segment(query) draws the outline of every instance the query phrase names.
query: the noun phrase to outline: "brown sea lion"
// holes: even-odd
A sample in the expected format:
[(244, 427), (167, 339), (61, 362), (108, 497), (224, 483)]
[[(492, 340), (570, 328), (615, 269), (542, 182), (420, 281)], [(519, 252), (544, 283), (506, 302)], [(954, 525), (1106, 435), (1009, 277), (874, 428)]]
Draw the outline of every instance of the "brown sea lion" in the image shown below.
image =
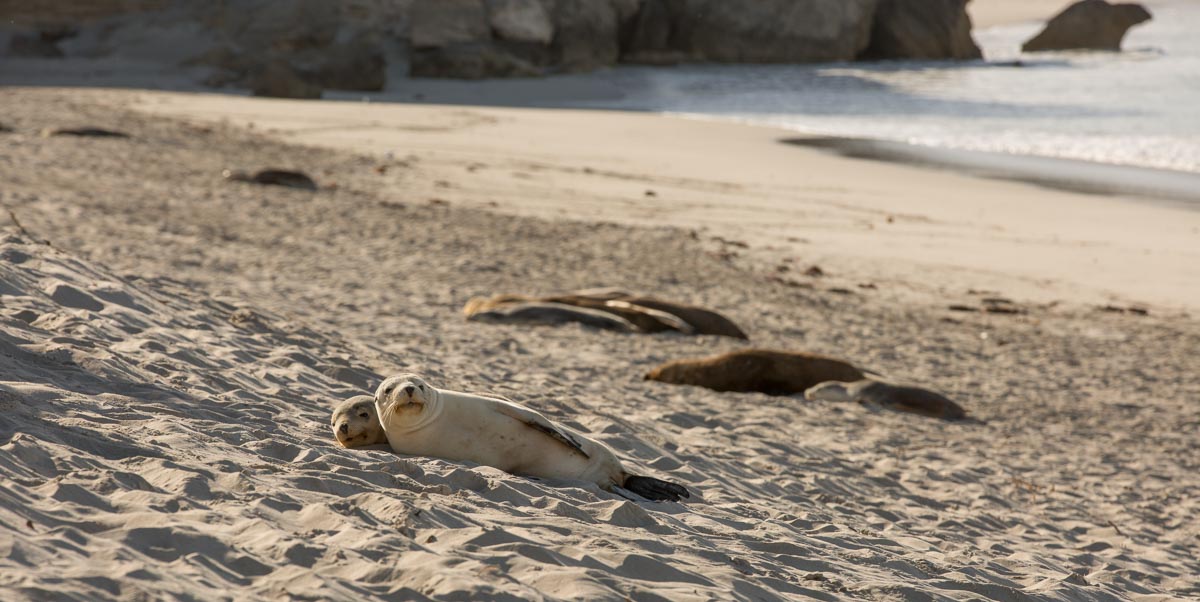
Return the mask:
[(672, 314), (654, 309), (631, 304), (622, 300), (603, 300), (572, 295), (544, 297), (542, 301), (561, 303), (603, 311), (617, 315), (633, 323), (641, 332), (652, 333), (671, 331), (687, 334), (693, 334), (695, 330), (693, 326), (684, 320)]
[(488, 298), (472, 298), (463, 309), (466, 315), (492, 308), (505, 303), (530, 301), (562, 303), (604, 311), (618, 315), (633, 323), (643, 332), (655, 332), (674, 331), (686, 334), (705, 334), (727, 336), (744, 339), (749, 338), (736, 324), (718, 313), (699, 307), (650, 297), (634, 295), (623, 290), (611, 288), (577, 290), (569, 294), (538, 297), (510, 294), (498, 295)]
[(82, 127), (78, 128), (61, 128), (44, 130), (42, 134), (44, 137), (57, 136), (90, 137), (117, 138), (129, 138), (130, 136), (123, 132), (94, 127)]
[(720, 314), (710, 310), (696, 306), (644, 296), (630, 296), (618, 299), (631, 304), (664, 312), (676, 316), (694, 327), (696, 334), (727, 336), (745, 340), (749, 338), (745, 332), (732, 321)]
[(537, 297), (515, 294), (500, 294), (488, 298), (476, 297), (468, 300), (463, 310), (468, 319), (478, 313), (501, 309), (506, 305), (515, 304), (532, 304), (545, 303), (567, 305), (611, 314), (627, 321), (634, 326), (637, 331), (651, 333), (670, 331), (692, 334), (695, 329), (685, 321), (669, 313), (633, 305), (619, 301), (610, 301), (586, 296), (568, 295), (557, 295)]
[(949, 420), (964, 420), (967, 415), (964, 409), (955, 402), (936, 392), (918, 387), (894, 384), (872, 379), (864, 379), (854, 382), (827, 382), (821, 383), (805, 391), (805, 398), (809, 400), (834, 401), (839, 402), (854, 401), (870, 407), (876, 407), (901, 412), (905, 412)]
[(800, 393), (824, 381), (857, 381), (866, 377), (863, 372), (847, 362), (815, 354), (761, 349), (746, 349), (708, 357), (678, 360), (658, 366), (645, 375), (645, 379), (675, 384), (697, 385), (719, 391), (748, 392), (760, 392), (773, 395), (788, 395)]
[(302, 172), (282, 169), (264, 169), (251, 174), (243, 171), (225, 170), (221, 174), (226, 180), (253, 183), (263, 185), (271, 185), (313, 191), (318, 189), (316, 182), (310, 177)]
[(493, 307), (467, 315), (467, 320), (494, 323), (540, 324), (553, 325), (573, 322), (596, 328), (621, 332), (636, 332), (637, 328), (633, 324), (621, 317), (611, 313), (559, 303), (530, 301), (499, 304)]

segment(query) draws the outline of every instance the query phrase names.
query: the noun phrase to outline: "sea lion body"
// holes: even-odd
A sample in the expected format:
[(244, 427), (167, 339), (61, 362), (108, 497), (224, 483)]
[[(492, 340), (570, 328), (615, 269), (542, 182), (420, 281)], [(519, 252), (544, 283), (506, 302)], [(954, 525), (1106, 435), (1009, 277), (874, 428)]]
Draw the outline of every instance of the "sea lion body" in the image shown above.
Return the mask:
[(847, 362), (815, 354), (761, 349), (747, 349), (709, 357), (678, 360), (661, 365), (646, 374), (645, 379), (674, 384), (696, 385), (723, 392), (759, 392), (775, 395), (788, 395), (800, 393), (824, 381), (856, 381), (864, 378), (863, 372)]
[(330, 425), (339, 444), (347, 448), (352, 448), (380, 444), (387, 444), (388, 441), (378, 418), (373, 397), (368, 395), (359, 395), (345, 400), (334, 409)]
[(509, 323), (544, 324), (551, 325), (575, 322), (596, 328), (621, 332), (636, 332), (636, 328), (632, 323), (616, 315), (602, 311), (559, 303), (541, 302), (511, 302), (496, 305), (484, 310), (478, 310), (468, 315), (467, 320), (497, 323)]
[(375, 405), (389, 444), (397, 453), (472, 462), (493, 467), (514, 474), (546, 478), (591, 481), (607, 491), (622, 486), (650, 499), (676, 499), (689, 496), (683, 487), (648, 477), (640, 477), (627, 473), (613, 452), (606, 446), (562, 425), (555, 424), (537, 412), (506, 400), (432, 387), (416, 375), (404, 374), (387, 378), (376, 391)]
[[(551, 303), (574, 306), (611, 314), (626, 320), (640, 332), (652, 333), (665, 332), (678, 332), (684, 334), (712, 334), (747, 339), (745, 333), (731, 321), (717, 313), (706, 309), (649, 297), (636, 296), (622, 290), (610, 289), (587, 289), (567, 294), (537, 297), (515, 294), (501, 294), (486, 298), (482, 297), (471, 298), (465, 305), (463, 311), (468, 318), (492, 310), (503, 310), (504, 315), (510, 312), (507, 307), (524, 303), (529, 304)], [(556, 323), (538, 316), (534, 321)]]
[(669, 313), (632, 304), (622, 300), (606, 300), (573, 295), (545, 297), (542, 301), (566, 304), (614, 314), (630, 322), (641, 332), (652, 333), (671, 331), (687, 334), (693, 334), (695, 329), (685, 321)]
[(747, 340), (749, 336), (733, 322), (719, 313), (700, 307), (664, 300), (652, 297), (636, 296), (629, 296), (616, 299), (638, 306), (663, 312), (676, 316), (693, 327), (695, 333), (699, 334), (725, 336)]
[(967, 417), (965, 410), (955, 402), (936, 392), (918, 387), (889, 383), (873, 379), (864, 379), (854, 382), (829, 382), (821, 383), (805, 391), (805, 398), (809, 400), (858, 402), (870, 406), (901, 412), (911, 413), (948, 420), (961, 420)]
[(271, 168), (260, 170), (252, 174), (243, 171), (225, 170), (221, 174), (226, 180), (253, 183), (263, 185), (271, 185), (313, 191), (319, 190), (316, 182), (306, 174), (298, 171)]

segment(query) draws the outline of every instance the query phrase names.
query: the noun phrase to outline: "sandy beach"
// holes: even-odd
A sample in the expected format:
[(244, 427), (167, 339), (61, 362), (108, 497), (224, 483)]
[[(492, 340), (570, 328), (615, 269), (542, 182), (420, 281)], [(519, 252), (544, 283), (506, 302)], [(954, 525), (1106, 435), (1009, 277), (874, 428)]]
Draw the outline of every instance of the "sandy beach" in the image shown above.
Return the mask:
[[(1102, 197), (842, 157), (780, 143), (777, 130), (634, 114), (330, 102), (295, 103), (213, 95), (110, 90), (7, 88), (0, 93), (8, 133), (0, 134), (0, 199), (13, 216), (4, 229), (0, 286), (0, 587), (5, 599), (155, 599), (1024, 600), (1172, 600), (1200, 596), (1196, 404), (1200, 397), (1197, 248), (1200, 214), (1139, 199)], [(755, 345), (827, 353), (946, 393), (979, 421), (955, 423), (834, 403), (643, 382), (641, 375), (660, 362), (739, 348), (736, 339), (607, 333), (576, 326), (524, 327), (465, 322), (459, 310), (470, 296), (500, 292), (548, 293), (592, 286), (618, 286), (709, 306), (743, 324)], [(538, 481), (468, 464), (336, 446), (327, 425), (332, 406), (399, 371), (418, 371), (445, 388), (505, 395), (610, 445), (630, 467), (685, 484), (696, 496), (685, 503), (637, 503), (579, 482)], [(268, 166), (302, 169), (322, 187), (312, 193), (226, 181), (221, 171)], [(126, 131), (126, 139), (45, 137), (44, 128), (87, 125)], [(1017, 314), (951, 311), (998, 295), (1011, 299)]]

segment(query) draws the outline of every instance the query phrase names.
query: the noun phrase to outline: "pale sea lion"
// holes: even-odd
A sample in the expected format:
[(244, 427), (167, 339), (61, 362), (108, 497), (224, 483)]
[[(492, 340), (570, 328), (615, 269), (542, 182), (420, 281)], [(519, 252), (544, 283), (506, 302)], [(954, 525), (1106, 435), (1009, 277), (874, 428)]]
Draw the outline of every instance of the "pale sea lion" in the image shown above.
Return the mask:
[(626, 490), (655, 501), (676, 501), (690, 496), (688, 490), (680, 485), (650, 477), (634, 475), (626, 471), (608, 447), (569, 428), (552, 422), (539, 413), (506, 400), (435, 388), (416, 375), (400, 374), (388, 378), (380, 384), (375, 394), (376, 409), (389, 443), (397, 453), (471, 462), (496, 468), (514, 474), (546, 478), (590, 481), (602, 488), (619, 494)]
[(596, 328), (621, 332), (634, 332), (638, 329), (630, 322), (616, 315), (602, 311), (559, 303), (537, 302), (512, 302), (498, 305), (489, 309), (472, 313), (467, 316), (467, 320), (494, 323), (508, 323), (543, 324), (552, 325), (575, 322)]
[(866, 377), (861, 370), (844, 361), (815, 354), (759, 349), (746, 349), (709, 357), (678, 360), (658, 366), (645, 375), (645, 379), (675, 384), (696, 385), (719, 391), (748, 392), (759, 392), (775, 395), (788, 395), (800, 393), (824, 381), (856, 381)]
[(345, 400), (334, 409), (330, 424), (338, 443), (347, 448), (351, 448), (377, 444), (387, 444), (388, 440), (379, 421), (374, 402), (374, 397), (367, 395), (358, 395)]
[(809, 400), (844, 402), (857, 402), (870, 406), (901, 412), (905, 412), (949, 420), (960, 420), (966, 418), (966, 412), (961, 406), (944, 396), (933, 391), (913, 386), (899, 385), (871, 379), (863, 379), (853, 382), (827, 382), (821, 383), (805, 391), (804, 396)]

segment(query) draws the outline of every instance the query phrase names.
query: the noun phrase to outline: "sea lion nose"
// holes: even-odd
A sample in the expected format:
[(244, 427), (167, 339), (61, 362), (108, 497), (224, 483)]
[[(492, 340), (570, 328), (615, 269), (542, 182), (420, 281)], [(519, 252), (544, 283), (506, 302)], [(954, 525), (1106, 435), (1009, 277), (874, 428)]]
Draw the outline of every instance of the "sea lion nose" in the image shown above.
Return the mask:
[(348, 434), (348, 423), (344, 423), (340, 425), (339, 430), (342, 434)]
[(404, 393), (409, 396), (412, 396), (415, 392), (415, 387), (411, 385), (409, 385), (404, 388)]

